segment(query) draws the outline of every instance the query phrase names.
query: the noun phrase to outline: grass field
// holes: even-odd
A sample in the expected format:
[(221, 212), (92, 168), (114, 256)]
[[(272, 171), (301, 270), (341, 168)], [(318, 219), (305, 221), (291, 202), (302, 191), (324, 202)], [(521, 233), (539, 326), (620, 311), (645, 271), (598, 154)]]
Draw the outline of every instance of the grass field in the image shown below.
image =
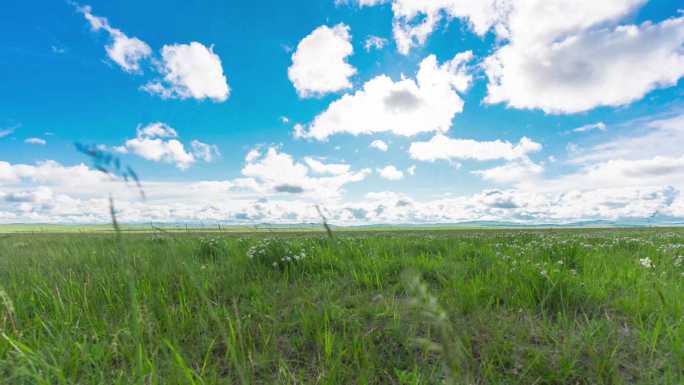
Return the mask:
[(68, 234), (0, 234), (0, 384), (524, 384), (684, 384), (684, 229), (603, 230), (517, 230), (337, 232), (331, 241), (322, 233), (243, 234), (226, 233)]

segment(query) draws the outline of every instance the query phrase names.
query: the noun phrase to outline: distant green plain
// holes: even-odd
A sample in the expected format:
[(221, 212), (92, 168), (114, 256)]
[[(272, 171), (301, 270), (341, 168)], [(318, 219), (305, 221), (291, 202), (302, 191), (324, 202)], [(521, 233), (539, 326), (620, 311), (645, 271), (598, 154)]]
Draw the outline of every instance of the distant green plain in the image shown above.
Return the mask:
[(335, 229), (332, 240), (321, 229), (258, 230), (244, 228), (175, 230), (127, 227), (117, 235), (110, 226), (4, 226), (0, 238), (0, 384), (516, 384), (684, 384), (684, 230), (676, 228), (631, 229), (467, 230)]

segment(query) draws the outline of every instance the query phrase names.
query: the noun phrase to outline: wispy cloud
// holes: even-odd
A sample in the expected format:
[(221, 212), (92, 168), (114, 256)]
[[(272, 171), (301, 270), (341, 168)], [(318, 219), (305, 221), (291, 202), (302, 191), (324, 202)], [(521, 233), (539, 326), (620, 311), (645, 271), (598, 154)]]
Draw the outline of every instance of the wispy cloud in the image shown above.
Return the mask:
[(106, 47), (106, 51), (109, 58), (120, 66), (126, 72), (136, 73), (141, 71), (141, 61), (151, 56), (152, 51), (149, 45), (143, 41), (135, 37), (131, 38), (120, 30), (111, 26), (107, 18), (94, 15), (90, 6), (87, 5), (83, 6), (77, 6), (77, 10), (81, 13), (89, 23), (93, 31), (105, 30), (110, 35), (111, 43)]
[(32, 138), (28, 138), (23, 141), (27, 144), (38, 145), (46, 145), (47, 143), (47, 141), (43, 139), (34, 137), (30, 137)]
[(607, 131), (607, 127), (605, 123), (601, 122), (596, 122), (598, 123), (587, 124), (573, 129), (572, 132), (578, 133), (592, 131), (592, 130)]
[(0, 138), (2, 138), (10, 135), (14, 133), (15, 129), (13, 128), (9, 128), (1, 130), (0, 131)]
[(368, 36), (364, 44), (364, 49), (368, 52), (373, 49), (380, 50), (387, 44), (387, 39), (376, 36), (372, 35)]
[(6, 137), (14, 133), (21, 125), (22, 124), (16, 124), (11, 126), (0, 129), (0, 138)]

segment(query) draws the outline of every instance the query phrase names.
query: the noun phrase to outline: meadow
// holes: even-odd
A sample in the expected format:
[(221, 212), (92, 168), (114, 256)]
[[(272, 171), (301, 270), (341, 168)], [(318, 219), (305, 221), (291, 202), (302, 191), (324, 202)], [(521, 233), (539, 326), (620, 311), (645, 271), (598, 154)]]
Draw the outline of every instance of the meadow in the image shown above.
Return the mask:
[(335, 231), (332, 239), (323, 232), (241, 232), (54, 233), (16, 233), (0, 235), (0, 384), (555, 384), (684, 384), (684, 229), (525, 230)]

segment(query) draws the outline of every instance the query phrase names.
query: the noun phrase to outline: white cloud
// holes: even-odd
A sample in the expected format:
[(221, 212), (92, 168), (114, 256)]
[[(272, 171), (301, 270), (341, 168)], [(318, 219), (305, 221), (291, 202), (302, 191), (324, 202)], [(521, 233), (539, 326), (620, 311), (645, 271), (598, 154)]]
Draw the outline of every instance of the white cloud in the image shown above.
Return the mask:
[(548, 113), (574, 113), (589, 110), (599, 106), (620, 106), (643, 98), (645, 94), (655, 89), (674, 86), (684, 74), (684, 54), (681, 49), (684, 39), (684, 17), (675, 17), (656, 23), (648, 21), (638, 25), (620, 25), (621, 21), (644, 4), (647, 0), (607, 0), (603, 1), (529, 0), (512, 1), (490, 0), (479, 1), (457, 0), (392, 0), (394, 18), (393, 27), (396, 44), (400, 52), (406, 54), (413, 47), (422, 45), (443, 19), (459, 18), (467, 23), (472, 31), (481, 36), (492, 30), (499, 41), (496, 51), (484, 60), (483, 67), (488, 78), (487, 103), (505, 103), (510, 107), (524, 109), (540, 109)]
[(599, 106), (620, 106), (637, 100), (653, 89), (674, 86), (684, 74), (684, 53), (680, 50), (684, 40), (684, 16), (655, 24), (648, 22), (638, 25), (626, 25), (587, 30), (573, 31), (573, 35), (551, 35), (531, 46), (524, 36), (518, 42), (516, 34), (512, 35), (512, 42), (502, 47), (485, 60), (484, 67), (489, 80), (487, 103), (506, 103), (511, 107), (525, 109), (541, 109), (548, 113), (574, 113), (589, 110)]
[[(120, 146), (113, 146), (111, 149), (112, 152), (120, 154), (126, 154), (128, 153), (128, 149), (123, 145), (118, 145)], [(105, 150), (107, 150), (105, 145), (104, 151)]]
[(446, 132), (451, 126), (453, 117), (463, 109), (463, 102), (458, 93), (466, 91), (472, 78), (467, 71), (466, 64), (473, 56), (469, 51), (458, 54), (451, 60), (439, 65), (434, 55), (427, 56), (421, 63), (415, 80), (404, 78), (396, 82), (384, 75), (377, 76), (364, 84), (363, 88), (352, 94), (347, 94), (330, 104), (327, 110), (317, 116), (306, 128), (301, 125), (295, 136), (324, 140), (333, 134), (348, 133), (354, 135), (382, 132), (391, 132), (398, 135), (412, 136), (422, 132)]
[[(366, 169), (353, 173), (347, 165), (337, 164), (327, 165), (310, 158), (305, 159), (307, 165), (297, 162), (288, 154), (280, 152), (274, 147), (269, 147), (264, 154), (249, 152), (247, 162), (241, 171), (243, 176), (254, 179), (258, 190), (270, 193), (305, 195), (319, 199), (337, 199), (342, 192), (342, 187), (346, 184), (363, 180), (370, 174), (370, 170)], [(309, 175), (309, 171), (320, 174), (329, 174), (332, 176), (314, 177)]]
[(111, 43), (106, 46), (106, 51), (110, 59), (119, 65), (125, 72), (141, 72), (140, 62), (145, 59), (150, 57), (152, 53), (151, 47), (138, 38), (131, 38), (118, 29), (111, 27), (106, 18), (93, 15), (90, 5), (77, 8), (84, 16), (89, 23), (93, 31), (98, 31), (103, 29), (110, 35)]
[(304, 160), (309, 167), (314, 173), (319, 174), (341, 175), (349, 172), (351, 166), (347, 164), (325, 164), (317, 160), (310, 157), (305, 157)]
[(659, 156), (670, 157), (678, 157), (682, 155), (681, 145), (684, 141), (684, 114), (680, 114), (661, 119), (654, 119), (633, 122), (621, 128), (622, 135), (591, 147), (582, 149), (575, 145), (569, 162), (573, 164), (585, 164), (614, 159), (620, 159), (635, 160)]
[(505, 164), (504, 165), (482, 170), (473, 171), (472, 173), (480, 176), (485, 180), (503, 184), (513, 184), (528, 183), (543, 172), (543, 167), (533, 162), (526, 158), (522, 158)]
[(62, 185), (70, 188), (81, 186), (85, 188), (103, 183), (108, 179), (105, 175), (98, 171), (92, 170), (85, 165), (81, 164), (75, 166), (65, 167), (54, 161), (49, 161), (39, 162), (35, 165), (17, 164), (12, 164), (8, 162), (0, 161), (0, 181), (2, 181), (4, 186), (21, 183), (25, 181), (29, 181), (37, 184), (50, 186), (55, 185)]
[[(364, 199), (349, 201), (327, 198), (325, 192), (332, 192), (334, 197), (339, 197), (341, 186), (361, 180), (367, 175), (367, 170), (338, 177), (314, 178), (306, 172), (307, 167), (274, 149), (268, 149), (260, 158), (254, 159), (250, 167), (245, 166), (245, 177), (231, 180), (209, 180), (194, 182), (165, 182), (142, 180), (149, 200), (140, 202), (137, 192), (116, 179), (82, 165), (67, 166), (51, 161), (31, 165), (0, 162), (0, 223), (30, 222), (41, 223), (88, 223), (109, 221), (107, 194), (114, 193), (119, 219), (123, 222), (211, 222), (216, 221), (234, 223), (311, 223), (319, 220), (313, 203), (325, 203), (330, 222), (337, 224), (397, 223), (443, 223), (478, 220), (494, 220), (527, 223), (559, 223), (584, 220), (631, 218), (647, 218), (656, 213), (677, 218), (684, 218), (684, 200), (682, 196), (682, 173), (674, 170), (682, 168), (683, 159), (658, 160), (651, 163), (624, 163), (613, 168), (621, 173), (614, 178), (626, 175), (634, 181), (649, 175), (659, 175), (672, 184), (650, 186), (638, 183), (628, 187), (609, 187), (574, 184), (548, 190), (520, 188), (504, 190), (490, 189), (469, 195), (428, 198), (417, 200), (403, 194), (388, 191), (367, 193)], [(662, 164), (671, 168), (663, 173)]]
[[(554, 37), (570, 35), (573, 31), (586, 29), (598, 24), (619, 19), (643, 4), (647, 0), (606, 0), (598, 3), (587, 0), (572, 2), (561, 0), (521, 0), (517, 1), (485, 0), (480, 1), (460, 0), (392, 0), (392, 9), (394, 16), (393, 26), (395, 38), (399, 51), (405, 54), (413, 47), (424, 44), (427, 38), (434, 30), (442, 19), (460, 18), (467, 23), (472, 31), (481, 36), (493, 29), (500, 39), (521, 39), (528, 43), (536, 42), (543, 38), (554, 42)], [(362, 5), (379, 5), (384, 1), (372, 1), (356, 0)]]
[(204, 143), (197, 140), (192, 140), (191, 143), (192, 153), (195, 158), (203, 160), (206, 162), (212, 162), (217, 158), (221, 156), (218, 146)]
[(139, 126), (136, 130), (138, 136), (143, 137), (147, 137), (152, 138), (156, 137), (161, 138), (171, 138), (178, 137), (176, 130), (164, 123), (160, 122), (155, 122), (142, 127)]
[(230, 91), (221, 63), (220, 57), (213, 52), (213, 47), (208, 48), (199, 42), (192, 42), (188, 44), (176, 44), (163, 46), (161, 51), (162, 61), (159, 65), (159, 72), (163, 75), (163, 79), (150, 82), (141, 88), (146, 91), (164, 98), (177, 98), (182, 99), (193, 98), (199, 100), (207, 98), (217, 102), (223, 102), (229, 97)]
[(542, 148), (541, 144), (537, 143), (526, 137), (521, 138), (519, 142), (515, 145), (510, 142), (498, 140), (492, 141), (479, 141), (468, 139), (453, 139), (443, 135), (438, 134), (426, 142), (415, 142), (411, 144), (409, 151), (411, 158), (416, 160), (433, 162), (437, 160), (472, 160), (483, 161), (503, 159), (504, 160), (513, 160), (526, 158), (529, 153), (538, 152)]
[(385, 179), (394, 181), (402, 179), (404, 175), (402, 171), (398, 170), (395, 166), (391, 165), (389, 165), (383, 168), (377, 169), (377, 171), (382, 178)]
[(40, 186), (33, 190), (28, 190), (12, 192), (7, 193), (1, 198), (7, 202), (22, 203), (38, 203), (47, 202), (53, 199), (54, 195), (52, 189), (44, 186)]
[(415, 175), (416, 167), (417, 166), (413, 165), (408, 168), (407, 169), (407, 174), (411, 176)]
[(630, 133), (587, 148), (580, 148), (575, 145), (570, 148), (567, 165), (577, 167), (573, 171), (540, 181), (518, 184), (519, 188), (535, 191), (550, 191), (557, 192), (578, 190), (605, 189), (613, 190), (638, 189), (639, 187), (660, 188), (671, 186), (679, 190), (684, 188), (684, 157), (679, 143), (684, 139), (684, 114), (664, 119), (635, 122), (638, 127), (622, 127), (623, 131), (633, 131)]
[[(464, 18), (469, 22), (470, 26), (477, 34), (482, 35), (504, 15), (506, 9), (499, 9), (508, 7), (508, 2), (492, 0), (473, 1), (469, 0), (392, 0), (392, 10), (394, 15), (393, 28), (393, 33), (399, 52), (407, 55), (411, 48), (423, 44), (444, 16), (448, 18)], [(388, 1), (380, 0), (356, 0), (355, 2), (361, 6), (370, 6), (382, 4)]]
[(369, 53), (372, 49), (381, 50), (387, 43), (387, 39), (372, 35), (371, 35), (366, 38), (364, 45), (365, 50)]
[(621, 190), (635, 190), (652, 188), (656, 189), (671, 186), (680, 190), (684, 189), (684, 157), (672, 157), (657, 156), (635, 160), (615, 159), (583, 165), (577, 171), (544, 180), (540, 182), (522, 183), (518, 187), (525, 190), (543, 192), (589, 191), (599, 189), (603, 189), (616, 191)]
[(190, 150), (187, 150), (183, 144), (178, 138), (177, 131), (173, 128), (162, 122), (154, 122), (136, 129), (137, 137), (127, 140), (122, 146), (114, 146), (111, 150), (117, 153), (124, 154), (131, 153), (151, 161), (173, 164), (178, 168), (182, 170), (186, 170), (199, 159), (207, 162), (211, 162), (221, 155), (217, 146), (204, 143), (197, 140), (192, 140), (190, 144)]
[(292, 64), (288, 70), (288, 77), (296, 89), (300, 97), (312, 97), (351, 88), (350, 78), (356, 73), (356, 69), (345, 61), (353, 52), (353, 47), (350, 41), (349, 27), (344, 24), (339, 24), (331, 28), (327, 26), (320, 26), (300, 41), (292, 57)]
[(607, 126), (602, 122), (596, 122), (598, 123), (587, 124), (576, 128), (571, 131), (576, 132), (587, 132), (593, 130), (605, 131), (607, 130)]
[(210, 99), (216, 102), (222, 102), (228, 99), (230, 91), (222, 66), (220, 57), (213, 50), (213, 46), (208, 48), (199, 42), (192, 42), (188, 44), (171, 44), (162, 46), (160, 59), (152, 58), (152, 50), (149, 45), (137, 38), (130, 38), (120, 30), (112, 27), (106, 18), (93, 15), (90, 6), (77, 6), (77, 10), (82, 13), (91, 26), (92, 30), (97, 31), (103, 29), (108, 32), (112, 40), (110, 44), (106, 46), (107, 56), (128, 73), (142, 73), (141, 63), (146, 59), (150, 59), (154, 65), (153, 69), (162, 76), (143, 85), (140, 89), (159, 96), (164, 99), (176, 98), (181, 99), (193, 98), (199, 100)]
[(413, 142), (409, 149), (410, 158), (417, 160), (432, 162), (439, 160), (447, 160), (459, 168), (461, 167), (460, 160), (490, 161), (497, 160), (507, 160), (506, 164), (482, 170), (471, 171), (472, 173), (481, 177), (485, 180), (501, 184), (515, 184), (528, 183), (543, 173), (543, 167), (531, 161), (527, 155), (542, 150), (542, 145), (526, 137), (521, 138), (517, 144), (502, 140), (488, 141), (478, 141), (470, 139), (454, 139), (438, 134), (426, 142)]
[(23, 141), (27, 144), (38, 145), (46, 145), (47, 143), (44, 139), (33, 137), (29, 138), (28, 138)]
[(280, 123), (286, 124), (290, 122), (290, 119), (286, 116), (282, 116), (278, 119), (282, 122)]
[(251, 150), (250, 150), (245, 157), (245, 162), (251, 163), (261, 156), (260, 150), (256, 148)]
[(477, 220), (484, 221), (508, 221), (522, 223), (563, 223), (586, 220), (613, 220), (623, 218), (647, 218), (656, 212), (666, 215), (680, 215), (684, 212), (680, 207), (682, 200), (677, 190), (670, 187), (663, 188), (629, 189), (599, 189), (587, 191), (571, 191), (563, 193), (539, 193), (517, 190), (504, 190), (490, 189), (472, 195), (440, 198), (428, 200), (413, 200), (403, 195), (392, 192), (370, 193), (361, 201), (330, 208), (330, 220), (348, 223), (448, 223)]
[(292, 135), (295, 139), (305, 138), (307, 137), (307, 133), (305, 127), (300, 123), (296, 123), (293, 128)]
[(125, 141), (125, 145), (128, 151), (145, 159), (157, 162), (162, 162), (174, 164), (181, 170), (189, 168), (191, 164), (195, 162), (194, 156), (186, 151), (182, 143), (175, 139), (165, 140), (158, 138), (150, 138), (139, 137)]
[(373, 140), (375, 141), (371, 142), (370, 147), (373, 148), (377, 149), (383, 152), (389, 151), (388, 150), (389, 147), (388, 147), (387, 143), (381, 140)]
[(15, 127), (11, 127), (9, 128), (0, 130), (0, 138), (2, 138), (10, 135), (14, 133), (15, 129)]

